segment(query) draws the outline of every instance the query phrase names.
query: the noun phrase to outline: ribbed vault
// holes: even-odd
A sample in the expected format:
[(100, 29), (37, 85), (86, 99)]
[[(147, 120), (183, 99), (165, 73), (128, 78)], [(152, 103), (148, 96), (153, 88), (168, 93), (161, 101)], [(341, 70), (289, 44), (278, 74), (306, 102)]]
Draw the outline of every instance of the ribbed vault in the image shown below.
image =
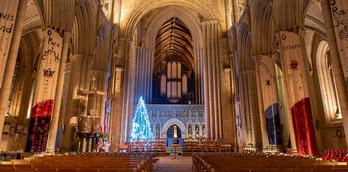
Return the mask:
[(192, 37), (190, 32), (182, 21), (177, 18), (173, 17), (164, 23), (159, 31), (157, 35), (155, 45), (156, 43), (155, 54), (155, 62), (154, 60), (155, 71), (160, 71), (161, 63), (167, 59), (167, 58), (171, 58), (180, 61), (188, 70), (192, 71), (194, 67), (193, 47), (192, 44)]

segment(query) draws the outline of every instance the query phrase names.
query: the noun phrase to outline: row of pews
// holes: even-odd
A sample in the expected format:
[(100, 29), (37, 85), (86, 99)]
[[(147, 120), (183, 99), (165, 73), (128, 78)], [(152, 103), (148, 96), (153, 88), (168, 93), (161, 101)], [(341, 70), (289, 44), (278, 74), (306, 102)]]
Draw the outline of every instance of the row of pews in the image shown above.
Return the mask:
[(281, 172), (344, 172), (348, 172), (348, 167), (346, 163), (343, 164), (339, 164), (335, 162), (325, 161), (321, 161), (314, 158), (308, 158), (297, 156), (286, 156), (278, 154), (269, 154), (250, 152), (245, 152), (243, 153), (194, 153), (192, 159), (193, 157), (193, 171), (196, 172)]
[(117, 153), (92, 153), (90, 154), (79, 154), (57, 155), (50, 155), (35, 157), (29, 159), (19, 160), (13, 160), (0, 165), (0, 172), (151, 172), (152, 170), (153, 159), (154, 155), (150, 154), (139, 154)]
[[(183, 144), (182, 151), (185, 153), (192, 152), (233, 152), (232, 145), (228, 144), (223, 144), (222, 141), (218, 140), (206, 139), (186, 139)], [(158, 153), (162, 153), (166, 151), (166, 141), (164, 140), (157, 140), (153, 141), (143, 141), (127, 142), (126, 145), (120, 145), (119, 150), (126, 152), (132, 153), (135, 152), (143, 152)]]

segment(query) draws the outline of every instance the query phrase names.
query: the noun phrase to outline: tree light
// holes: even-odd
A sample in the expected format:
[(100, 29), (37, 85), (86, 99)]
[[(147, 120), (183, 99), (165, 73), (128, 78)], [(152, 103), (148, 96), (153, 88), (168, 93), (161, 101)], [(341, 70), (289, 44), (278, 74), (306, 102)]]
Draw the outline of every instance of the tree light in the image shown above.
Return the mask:
[(130, 141), (150, 140), (154, 138), (153, 134), (151, 130), (150, 121), (149, 123), (149, 118), (145, 105), (145, 103), (142, 97), (140, 97), (135, 113), (133, 121), (132, 131)]

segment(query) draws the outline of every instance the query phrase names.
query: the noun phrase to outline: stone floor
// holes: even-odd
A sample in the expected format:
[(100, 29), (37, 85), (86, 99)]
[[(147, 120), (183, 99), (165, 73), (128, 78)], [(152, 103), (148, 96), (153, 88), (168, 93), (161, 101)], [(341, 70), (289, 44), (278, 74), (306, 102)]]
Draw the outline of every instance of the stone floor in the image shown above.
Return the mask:
[(155, 166), (155, 172), (191, 172), (192, 170), (192, 157), (190, 156), (184, 157), (186, 156), (178, 156), (174, 159), (173, 160), (173, 156), (166, 156), (164, 157), (160, 157), (159, 160)]

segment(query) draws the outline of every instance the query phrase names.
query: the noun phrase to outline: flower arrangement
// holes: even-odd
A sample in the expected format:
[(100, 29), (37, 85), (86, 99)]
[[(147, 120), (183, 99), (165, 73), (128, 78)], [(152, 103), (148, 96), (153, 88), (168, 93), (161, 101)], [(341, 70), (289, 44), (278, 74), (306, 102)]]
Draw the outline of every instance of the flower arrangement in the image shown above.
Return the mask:
[(100, 133), (96, 136), (99, 138), (105, 139), (108, 138), (108, 134), (103, 132), (101, 133)]

